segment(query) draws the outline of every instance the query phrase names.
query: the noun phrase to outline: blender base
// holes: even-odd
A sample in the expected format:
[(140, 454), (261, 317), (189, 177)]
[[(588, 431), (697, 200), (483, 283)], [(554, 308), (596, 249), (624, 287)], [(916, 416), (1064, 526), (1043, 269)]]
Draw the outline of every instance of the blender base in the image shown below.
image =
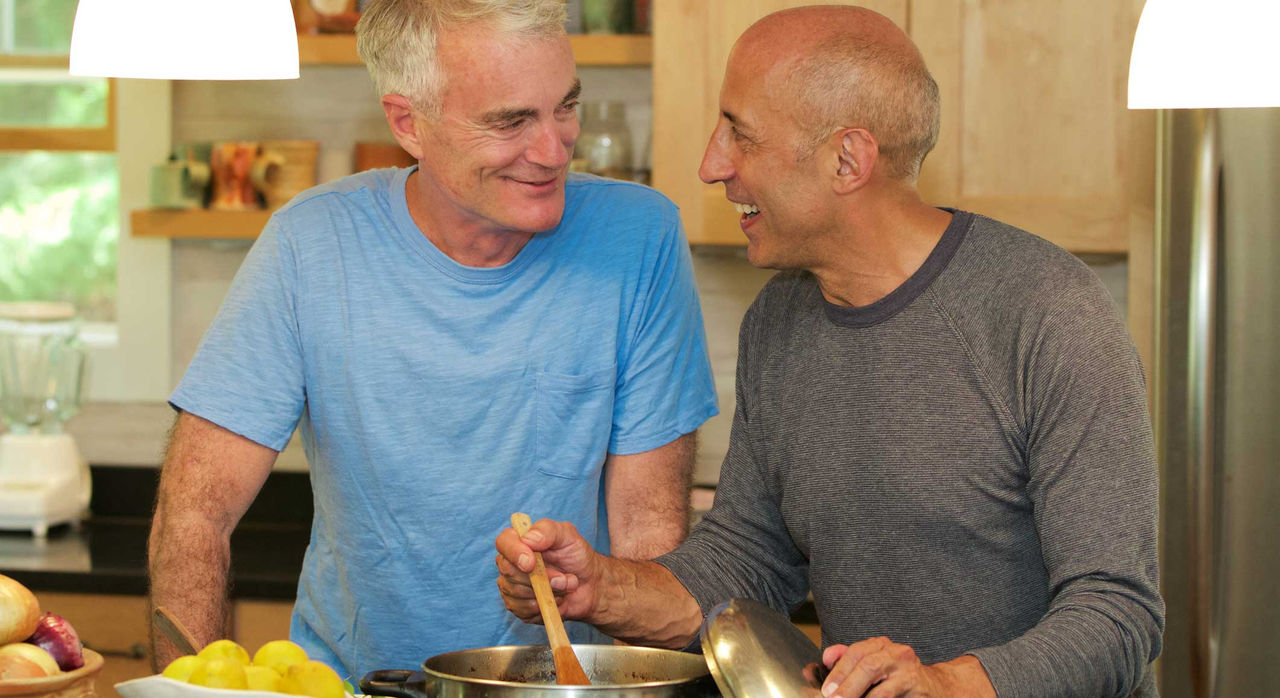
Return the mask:
[(49, 527), (63, 523), (79, 521), (87, 511), (91, 488), (88, 465), (81, 457), (70, 434), (5, 434), (0, 437), (0, 530), (29, 530), (38, 538), (45, 537)]

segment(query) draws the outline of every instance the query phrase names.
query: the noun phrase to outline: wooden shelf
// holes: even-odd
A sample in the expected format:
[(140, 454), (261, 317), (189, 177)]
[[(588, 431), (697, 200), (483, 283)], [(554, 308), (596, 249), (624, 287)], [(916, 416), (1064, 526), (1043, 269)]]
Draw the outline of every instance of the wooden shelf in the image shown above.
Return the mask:
[[(648, 35), (570, 35), (576, 62), (582, 66), (649, 66), (652, 61), (652, 37)], [(301, 65), (363, 65), (357, 53), (354, 34), (300, 34), (299, 39), (299, 54)]]
[(136, 237), (196, 239), (256, 239), (273, 212), (264, 210), (238, 211), (142, 209), (131, 211), (131, 234)]

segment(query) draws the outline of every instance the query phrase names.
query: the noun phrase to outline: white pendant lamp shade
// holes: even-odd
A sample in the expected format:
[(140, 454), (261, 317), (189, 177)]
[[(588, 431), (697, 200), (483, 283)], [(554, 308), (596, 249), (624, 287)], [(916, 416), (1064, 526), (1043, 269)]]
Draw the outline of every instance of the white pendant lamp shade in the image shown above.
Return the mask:
[(1136, 31), (1130, 63), (1128, 102), (1129, 108), (1219, 108), (1280, 106), (1280, 0), (1147, 0)]
[(70, 51), (70, 74), (83, 76), (168, 79), (234, 80), (298, 78), (299, 70), (297, 35), (290, 0), (80, 0), (75, 18)]

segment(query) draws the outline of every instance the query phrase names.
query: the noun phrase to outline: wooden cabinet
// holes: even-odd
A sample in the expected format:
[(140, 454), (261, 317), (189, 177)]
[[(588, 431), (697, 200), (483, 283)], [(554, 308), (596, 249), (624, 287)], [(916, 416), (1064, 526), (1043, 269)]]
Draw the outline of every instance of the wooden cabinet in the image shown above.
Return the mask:
[[(1150, 112), (1128, 112), (1125, 103), (1128, 56), (1142, 0), (877, 0), (856, 3), (882, 13), (906, 29), (921, 49), (942, 93), (943, 114), (940, 141), (925, 163), (920, 189), (927, 201), (981, 212), (1024, 228), (1079, 253), (1126, 253), (1134, 231), (1150, 232), (1154, 207), (1154, 118)], [(803, 0), (657, 0), (655, 5), (654, 72), (654, 185), (680, 204), (691, 243), (742, 244), (737, 215), (725, 200), (722, 185), (702, 185), (695, 172), (718, 115), (718, 92), (728, 52), (739, 34), (757, 19), (772, 11), (804, 4)]]
[(118, 695), (113, 687), (118, 683), (152, 674), (148, 641), (148, 620), (146, 598), (138, 596), (45, 592), (37, 592), (42, 609), (66, 618), (76, 630), (83, 643), (104, 656), (104, 667), (94, 682), (98, 697), (111, 698)]
[(293, 602), (289, 601), (238, 599), (233, 603), (232, 637), (252, 654), (267, 641), (288, 639)]
[[(118, 696), (113, 687), (116, 683), (152, 675), (149, 641), (149, 621), (146, 598), (139, 596), (46, 592), (37, 592), (42, 608), (66, 618), (75, 628), (83, 643), (104, 656), (104, 668), (95, 682), (96, 693), (104, 698)], [(292, 601), (237, 599), (233, 603), (232, 638), (252, 653), (266, 641), (288, 638)]]
[(948, 2), (912, 0), (908, 27), (939, 85), (943, 103), (942, 132), (938, 147), (926, 161), (919, 188), (927, 200), (977, 211), (1031, 231), (1077, 253), (1127, 253), (1134, 232), (1151, 233), (1154, 217), (1154, 112), (1126, 109), (1128, 58), (1142, 4), (1141, 0), (1020, 0)]

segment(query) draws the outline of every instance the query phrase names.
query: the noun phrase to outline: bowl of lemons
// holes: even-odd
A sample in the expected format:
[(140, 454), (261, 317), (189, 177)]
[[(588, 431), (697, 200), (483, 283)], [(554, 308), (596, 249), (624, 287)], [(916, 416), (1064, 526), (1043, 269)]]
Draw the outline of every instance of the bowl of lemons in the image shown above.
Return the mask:
[(224, 639), (212, 642), (194, 655), (184, 655), (170, 662), (161, 674), (119, 683), (114, 686), (122, 698), (278, 698), (282, 695), (307, 696), (314, 698), (349, 698), (351, 689), (332, 668), (321, 662), (309, 658), (303, 648), (287, 640), (276, 640), (265, 643), (251, 656), (246, 649), (233, 641)]

